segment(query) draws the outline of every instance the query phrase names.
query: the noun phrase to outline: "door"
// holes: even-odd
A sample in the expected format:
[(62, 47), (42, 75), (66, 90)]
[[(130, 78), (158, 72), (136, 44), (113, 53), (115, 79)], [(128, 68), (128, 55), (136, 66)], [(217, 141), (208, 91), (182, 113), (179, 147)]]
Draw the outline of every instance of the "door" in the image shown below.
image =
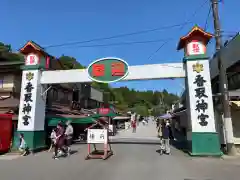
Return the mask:
[(6, 152), (10, 149), (12, 137), (12, 117), (10, 116), (4, 116), (4, 117), (0, 115), (0, 152)]

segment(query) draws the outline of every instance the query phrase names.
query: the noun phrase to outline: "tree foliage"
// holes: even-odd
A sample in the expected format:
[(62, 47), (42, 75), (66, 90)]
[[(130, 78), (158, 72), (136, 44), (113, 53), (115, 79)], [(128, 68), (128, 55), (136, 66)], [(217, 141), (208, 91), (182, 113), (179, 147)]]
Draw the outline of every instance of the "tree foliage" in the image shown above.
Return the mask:
[(11, 45), (8, 45), (0, 42), (0, 59), (6, 60), (9, 61), (24, 61), (24, 56), (19, 53), (13, 53), (12, 50)]
[(62, 55), (62, 56), (58, 58), (58, 59), (64, 67), (66, 69), (82, 69), (86, 68), (82, 65), (73, 57)]
[(167, 90), (159, 91), (150, 91), (152, 90), (144, 91), (137, 91), (133, 89), (130, 89), (126, 87), (121, 87), (119, 88), (111, 88), (114, 93), (114, 103), (117, 107), (120, 106), (125, 105), (125, 107), (127, 106), (126, 110), (131, 110), (136, 112), (144, 116), (151, 114), (152, 115), (159, 115), (164, 113), (168, 110), (170, 109), (172, 104), (179, 100), (178, 96), (171, 93), (168, 93)]

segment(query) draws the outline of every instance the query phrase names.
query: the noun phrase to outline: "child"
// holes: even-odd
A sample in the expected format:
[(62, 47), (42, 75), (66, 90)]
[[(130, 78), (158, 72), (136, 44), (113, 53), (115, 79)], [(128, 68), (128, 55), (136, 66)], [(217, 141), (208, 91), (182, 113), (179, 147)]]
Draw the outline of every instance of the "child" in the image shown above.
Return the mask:
[(51, 144), (49, 149), (49, 153), (50, 152), (52, 148), (56, 143), (56, 130), (54, 129), (53, 128), (50, 136), (51, 142)]
[(23, 133), (20, 133), (20, 140), (19, 151), (20, 151), (22, 156), (25, 156), (29, 154), (29, 150), (25, 141)]

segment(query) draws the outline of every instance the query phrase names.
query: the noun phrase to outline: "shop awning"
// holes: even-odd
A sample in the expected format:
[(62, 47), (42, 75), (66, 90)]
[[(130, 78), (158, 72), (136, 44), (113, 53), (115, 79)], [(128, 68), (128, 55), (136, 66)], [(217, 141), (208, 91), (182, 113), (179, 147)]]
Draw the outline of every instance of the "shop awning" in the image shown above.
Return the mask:
[(231, 105), (235, 107), (240, 107), (240, 101), (230, 101), (230, 105)]
[(110, 113), (102, 115), (103, 114), (95, 114), (90, 117), (94, 118), (107, 117), (115, 117), (119, 115), (113, 112), (110, 112)]
[(127, 116), (126, 116), (117, 116), (112, 119), (114, 120), (127, 120), (131, 118)]
[(95, 119), (91, 117), (74, 118), (65, 117), (48, 117), (46, 118), (48, 122), (48, 126), (55, 126), (57, 125), (59, 121), (66, 122), (69, 120), (70, 120), (72, 124), (91, 124), (95, 122)]
[(168, 119), (172, 118), (172, 115), (168, 113), (160, 116), (158, 117), (161, 119)]
[(187, 111), (187, 109), (183, 109), (185, 110), (182, 110), (178, 112), (172, 113), (172, 115), (173, 117), (181, 115), (182, 113)]

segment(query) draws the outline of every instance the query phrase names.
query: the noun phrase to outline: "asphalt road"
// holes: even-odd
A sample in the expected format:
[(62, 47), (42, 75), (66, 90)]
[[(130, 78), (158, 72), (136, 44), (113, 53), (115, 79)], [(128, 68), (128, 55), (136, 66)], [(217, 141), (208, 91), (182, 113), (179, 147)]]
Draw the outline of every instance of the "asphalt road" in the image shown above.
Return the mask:
[[(148, 125), (150, 126), (138, 128), (137, 133), (133, 134), (129, 131), (124, 131), (118, 134), (113, 140), (115, 142), (112, 146), (114, 153), (114, 155), (105, 161), (96, 159), (90, 160), (84, 160), (87, 150), (87, 146), (84, 144), (74, 145), (72, 149), (76, 152), (69, 157), (56, 160), (51, 159), (52, 153), (44, 152), (39, 153), (25, 157), (21, 157), (13, 160), (0, 160), (0, 175), (2, 180), (50, 180), (109, 180), (120, 180), (124, 179), (128, 180), (148, 180), (152, 179), (165, 180), (183, 180), (187, 179), (198, 180), (224, 180), (228, 179), (235, 180), (239, 180), (239, 176), (240, 162), (234, 161), (235, 162), (212, 158), (193, 158), (172, 147), (172, 156), (164, 155), (160, 156), (156, 151), (159, 147), (152, 131), (156, 131), (154, 125)], [(124, 143), (125, 141), (129, 143)]]

